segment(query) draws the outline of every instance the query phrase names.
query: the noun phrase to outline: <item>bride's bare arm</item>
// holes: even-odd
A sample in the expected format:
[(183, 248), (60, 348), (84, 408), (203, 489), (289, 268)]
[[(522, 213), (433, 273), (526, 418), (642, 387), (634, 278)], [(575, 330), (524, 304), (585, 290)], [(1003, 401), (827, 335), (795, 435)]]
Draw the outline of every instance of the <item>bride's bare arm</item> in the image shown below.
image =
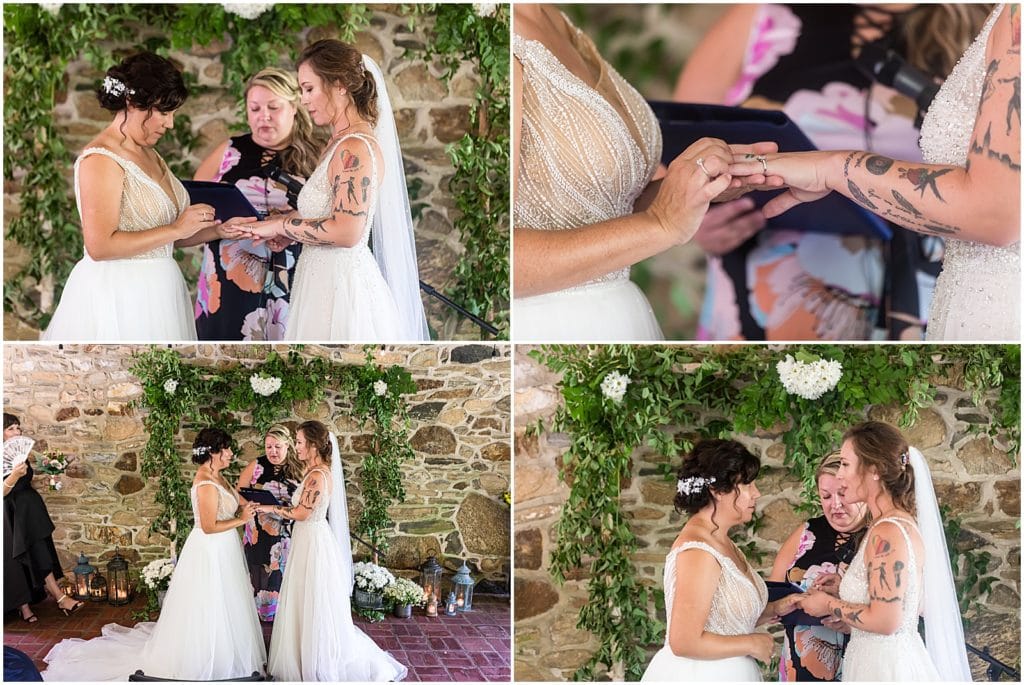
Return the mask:
[(79, 186), (82, 228), (86, 251), (92, 259), (99, 261), (133, 257), (176, 241), (185, 239), (202, 230), (216, 226), (217, 221), (205, 221), (204, 216), (213, 216), (213, 208), (204, 204), (191, 205), (171, 224), (138, 231), (119, 231), (121, 201), (125, 172), (118, 163), (103, 154), (93, 154), (84, 158), (79, 164)]
[[(765, 206), (765, 214), (774, 217), (801, 202), (815, 200), (834, 190), (854, 200), (860, 205), (900, 225), (920, 233), (1001, 246), (1009, 245), (1020, 240), (1020, 5), (1009, 4), (992, 27), (986, 50), (986, 74), (965, 167), (899, 161), (864, 151), (821, 152), (768, 155), (768, 172), (781, 176), (795, 189), (778, 196)], [(761, 170), (760, 162), (745, 159), (732, 166), (733, 173), (739, 174)]]
[(325, 478), (321, 471), (313, 471), (303, 479), (303, 493), (299, 503), (291, 507), (287, 507), (278, 505), (264, 508), (262, 509), (282, 517), (297, 521), (303, 521), (309, 518), (320, 501), (327, 496)]
[(219, 503), (219, 495), (216, 485), (211, 481), (205, 481), (210, 485), (199, 485), (197, 494), (199, 509), (199, 524), (202, 531), (207, 534), (212, 534), (227, 531), (244, 524), (252, 518), (252, 509), (242, 506), (241, 515), (231, 519), (217, 520), (217, 514)]

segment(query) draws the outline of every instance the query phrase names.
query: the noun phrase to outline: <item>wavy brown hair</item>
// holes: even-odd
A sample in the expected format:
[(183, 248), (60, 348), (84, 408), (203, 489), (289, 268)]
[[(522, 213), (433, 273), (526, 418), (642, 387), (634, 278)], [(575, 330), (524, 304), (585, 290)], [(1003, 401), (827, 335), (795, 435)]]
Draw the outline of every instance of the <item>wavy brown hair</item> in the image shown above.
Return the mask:
[(362, 53), (349, 44), (333, 39), (324, 39), (315, 42), (304, 49), (296, 64), (297, 68), (307, 62), (315, 74), (327, 85), (341, 85), (345, 87), (360, 115), (374, 127), (378, 117), (376, 84), (371, 73), (364, 67)]
[(867, 421), (856, 425), (847, 430), (843, 437), (843, 442), (849, 441), (859, 460), (859, 474), (866, 474), (869, 467), (874, 467), (881, 483), (898, 507), (913, 514), (917, 511), (914, 490), (914, 469), (909, 463), (909, 446), (903, 434), (896, 428), (886, 423), (877, 421)]
[(963, 53), (979, 33), (995, 4), (935, 4), (931, 5), (921, 5), (906, 13), (901, 19), (902, 37), (906, 45), (906, 57), (909, 63), (940, 78), (947, 77)]

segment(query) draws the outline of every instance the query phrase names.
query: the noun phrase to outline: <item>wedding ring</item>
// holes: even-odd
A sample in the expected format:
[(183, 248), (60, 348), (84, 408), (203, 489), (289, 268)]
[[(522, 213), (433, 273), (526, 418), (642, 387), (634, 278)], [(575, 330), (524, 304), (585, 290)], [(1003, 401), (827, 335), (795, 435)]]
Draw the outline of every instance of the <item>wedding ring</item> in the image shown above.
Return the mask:
[(766, 176), (768, 173), (767, 162), (765, 156), (758, 156), (754, 158), (762, 164), (763, 172)]
[(704, 158), (697, 158), (696, 163), (697, 167), (710, 179), (715, 177), (709, 172), (704, 163)]

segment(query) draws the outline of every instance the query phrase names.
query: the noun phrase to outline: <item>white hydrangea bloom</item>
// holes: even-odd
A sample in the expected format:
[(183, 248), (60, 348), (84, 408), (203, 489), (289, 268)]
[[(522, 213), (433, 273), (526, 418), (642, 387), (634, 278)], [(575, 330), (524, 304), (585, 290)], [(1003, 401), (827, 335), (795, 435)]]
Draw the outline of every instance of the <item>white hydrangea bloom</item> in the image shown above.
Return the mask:
[(631, 379), (627, 376), (617, 371), (612, 371), (606, 375), (601, 384), (601, 389), (604, 396), (609, 399), (617, 403), (621, 403)]
[(388, 387), (386, 382), (382, 380), (377, 380), (373, 385), (374, 392), (378, 396), (384, 396), (387, 392)]
[(179, 381), (172, 379), (167, 379), (163, 385), (163, 388), (166, 393), (170, 395), (173, 395), (179, 385)]
[(835, 388), (842, 376), (842, 363), (832, 360), (819, 359), (808, 363), (794, 359), (791, 355), (787, 354), (784, 360), (778, 362), (776, 368), (783, 385), (787, 392), (811, 400), (815, 400), (819, 398), (825, 393)]
[(477, 15), (481, 17), (492, 17), (496, 12), (498, 7), (498, 3), (473, 3), (474, 10)]
[(236, 15), (249, 20), (254, 20), (270, 8), (272, 8), (274, 3), (223, 3), (223, 7), (227, 13)]
[(265, 377), (258, 374), (253, 374), (250, 378), (250, 384), (254, 392), (259, 395), (266, 396), (270, 396), (279, 390), (282, 384), (281, 378), (270, 376)]
[(65, 3), (59, 2), (54, 3), (40, 3), (40, 7), (47, 12), (53, 16), (57, 16), (61, 8)]
[(395, 576), (387, 569), (375, 564), (368, 562), (358, 562), (353, 565), (354, 582), (356, 587), (367, 592), (380, 593), (387, 587), (395, 582)]

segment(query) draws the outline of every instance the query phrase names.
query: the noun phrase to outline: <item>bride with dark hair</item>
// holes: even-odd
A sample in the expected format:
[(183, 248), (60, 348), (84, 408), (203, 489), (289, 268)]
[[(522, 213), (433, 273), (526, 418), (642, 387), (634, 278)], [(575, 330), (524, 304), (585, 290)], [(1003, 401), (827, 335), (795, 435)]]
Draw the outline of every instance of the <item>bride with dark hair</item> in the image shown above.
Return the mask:
[(793, 610), (796, 598), (792, 596), (769, 603), (766, 585), (728, 535), (730, 528), (751, 521), (760, 494), (754, 481), (760, 469), (760, 460), (738, 442), (729, 440), (704, 440), (697, 443), (679, 470), (675, 502), (676, 510), (690, 515), (665, 559), (664, 586), (667, 619), (665, 645), (655, 655), (642, 677), (646, 681), (761, 681), (758, 661), (768, 663), (775, 648), (771, 634), (754, 632), (758, 626)]

